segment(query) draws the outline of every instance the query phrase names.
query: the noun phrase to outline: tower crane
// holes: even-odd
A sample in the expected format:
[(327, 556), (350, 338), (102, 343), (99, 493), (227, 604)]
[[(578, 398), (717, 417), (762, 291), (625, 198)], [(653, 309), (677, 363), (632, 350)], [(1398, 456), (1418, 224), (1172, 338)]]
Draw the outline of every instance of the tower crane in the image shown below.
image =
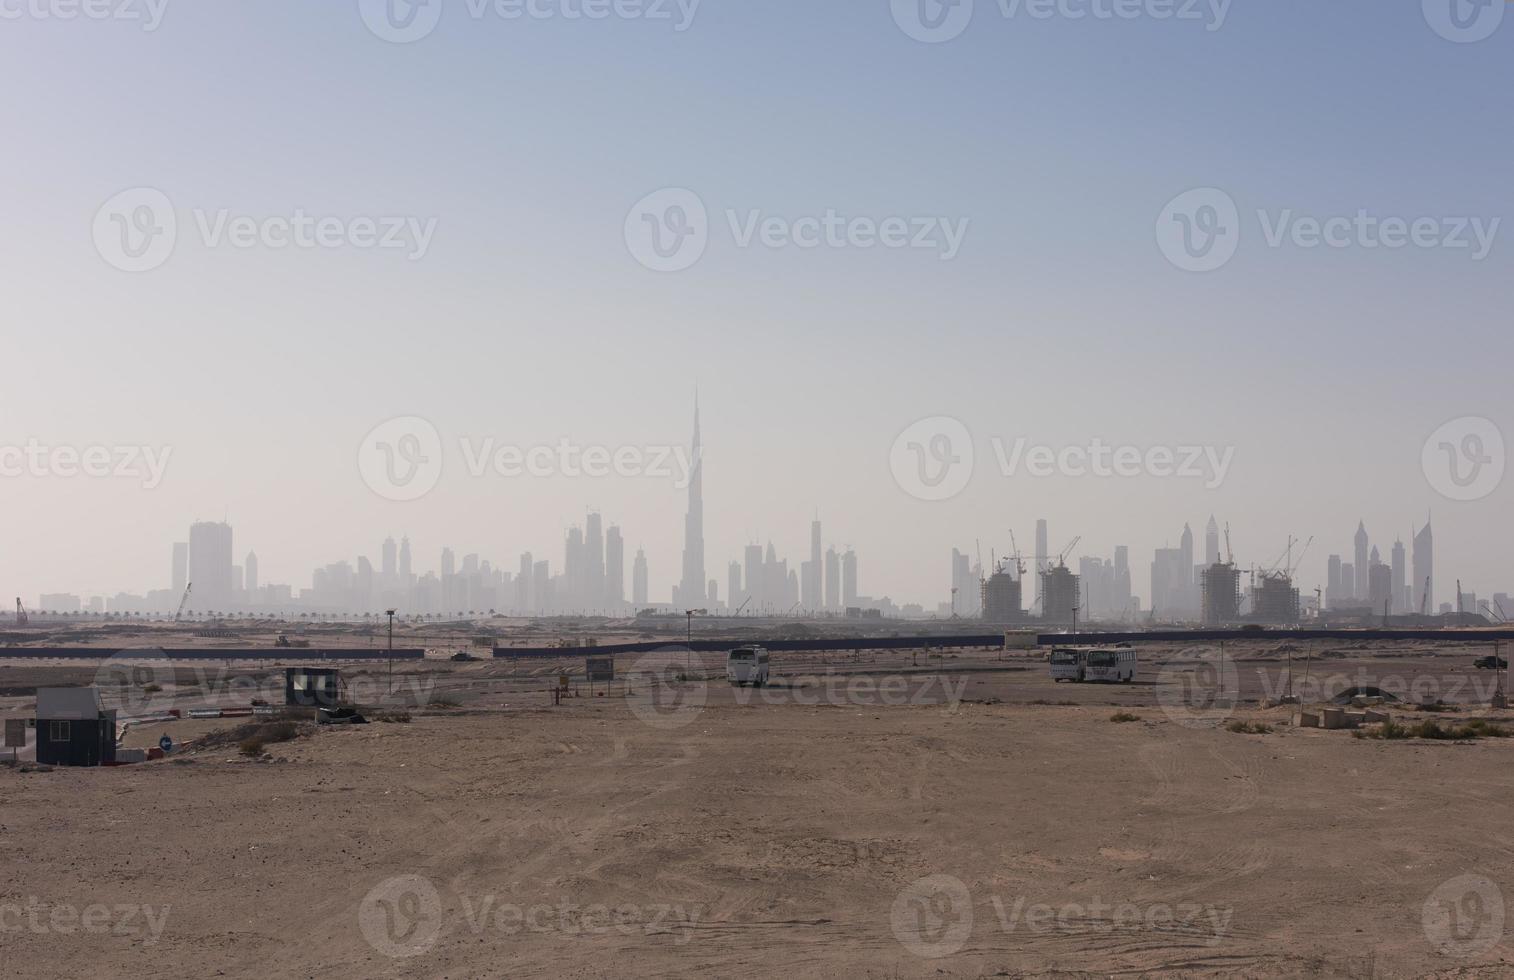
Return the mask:
[(16, 601), (15, 624), (18, 626), (26, 626), (29, 622), (29, 618), (22, 604), (21, 598), (17, 596)]
[(1065, 566), (1065, 559), (1068, 556), (1081, 540), (1081, 535), (1074, 537), (1071, 541), (1058, 556), (1058, 563)]
[(173, 618), (173, 622), (177, 623), (180, 619), (190, 595), (192, 588), (192, 582), (187, 583), (179, 605)]

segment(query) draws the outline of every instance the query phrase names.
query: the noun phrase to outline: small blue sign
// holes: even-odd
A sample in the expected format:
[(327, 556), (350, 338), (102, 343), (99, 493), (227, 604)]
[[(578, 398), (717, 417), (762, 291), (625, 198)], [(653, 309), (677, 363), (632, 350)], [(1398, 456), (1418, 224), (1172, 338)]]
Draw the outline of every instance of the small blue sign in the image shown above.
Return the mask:
[(171, 752), (174, 744), (172, 739), (168, 734), (164, 734), (160, 739), (158, 744), (161, 750), (166, 754)]

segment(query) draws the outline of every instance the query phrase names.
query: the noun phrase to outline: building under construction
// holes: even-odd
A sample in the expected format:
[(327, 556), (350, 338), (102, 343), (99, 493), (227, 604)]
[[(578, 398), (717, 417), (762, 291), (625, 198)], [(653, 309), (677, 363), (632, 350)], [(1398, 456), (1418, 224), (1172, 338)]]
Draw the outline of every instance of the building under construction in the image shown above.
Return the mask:
[(1044, 570), (1040, 576), (1042, 595), (1042, 617), (1045, 622), (1053, 624), (1075, 624), (1076, 609), (1080, 606), (1080, 591), (1079, 576), (1071, 572), (1063, 562)]
[(1022, 605), (1022, 583), (1020, 579), (1012, 576), (1006, 569), (1002, 568), (982, 583), (982, 605), (984, 621), (999, 624), (1022, 622), (1025, 618)]
[(1233, 624), (1240, 621), (1241, 590), (1239, 569), (1232, 563), (1217, 562), (1202, 570), (1201, 577), (1202, 621), (1205, 626), (1214, 627)]
[(1283, 572), (1264, 572), (1257, 575), (1252, 591), (1252, 622), (1279, 625), (1297, 625), (1300, 621), (1300, 592), (1293, 585), (1292, 577)]

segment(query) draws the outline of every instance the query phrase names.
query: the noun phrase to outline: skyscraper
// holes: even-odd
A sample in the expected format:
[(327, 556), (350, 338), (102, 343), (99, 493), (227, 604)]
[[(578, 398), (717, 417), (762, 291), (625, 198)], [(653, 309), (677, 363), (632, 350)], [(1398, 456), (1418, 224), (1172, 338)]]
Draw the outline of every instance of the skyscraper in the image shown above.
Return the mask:
[(1181, 566), (1178, 570), (1178, 587), (1181, 597), (1179, 608), (1186, 613), (1195, 613), (1199, 610), (1198, 589), (1194, 556), (1194, 537), (1189, 524), (1185, 522), (1180, 540)]
[(1391, 551), (1392, 599), (1394, 612), (1400, 614), (1409, 612), (1411, 603), (1408, 598), (1406, 556), (1406, 550), (1401, 539), (1396, 539)]
[(386, 538), (382, 546), (381, 573), (385, 580), (386, 585), (392, 585), (397, 575), (397, 546), (395, 541), (391, 536)]
[(766, 596), (762, 550), (760, 545), (753, 544), (745, 547), (744, 553), (746, 593), (749, 598), (748, 609), (755, 613), (763, 609), (767, 603)]
[(847, 607), (856, 606), (858, 594), (858, 581), (857, 558), (854, 551), (849, 548), (841, 557), (842, 573), (842, 597), (843, 605)]
[(1423, 529), (1414, 535), (1412, 543), (1412, 556), (1411, 560), (1413, 579), (1409, 584), (1411, 592), (1411, 612), (1418, 613), (1422, 605), (1426, 611), (1433, 613), (1436, 609), (1433, 579), (1433, 536), (1429, 516)]
[(258, 559), (255, 553), (250, 551), (244, 562), (244, 575), (245, 589), (249, 596), (249, 601), (255, 601), (253, 594), (257, 592), (259, 585)]
[(1369, 597), (1369, 584), (1368, 580), (1370, 567), (1369, 554), (1369, 539), (1364, 527), (1364, 522), (1359, 521), (1359, 525), (1354, 537), (1355, 597), (1365, 599)]
[(400, 582), (403, 587), (408, 587), (412, 579), (412, 557), (410, 541), (407, 536), (402, 536), (399, 551), (399, 561), (398, 570)]
[(585, 538), (585, 567), (584, 602), (585, 608), (591, 610), (603, 608), (604, 602), (605, 556), (601, 514), (591, 513), (587, 516)]
[(605, 541), (605, 560), (604, 603), (616, 612), (620, 611), (625, 602), (624, 550), (623, 537), (619, 526), (612, 525), (606, 530)]
[(1041, 602), (1042, 578), (1048, 566), (1048, 529), (1047, 520), (1039, 519), (1036, 523), (1035, 563), (1036, 567), (1036, 601), (1039, 606)]
[(728, 566), (727, 602), (733, 613), (743, 605), (745, 598), (742, 589), (742, 567), (740, 562), (732, 561)]
[(840, 557), (833, 546), (827, 550), (825, 557), (825, 604), (828, 611), (835, 611), (840, 608), (841, 594), (840, 584), (841, 580), (840, 565)]
[(811, 537), (810, 558), (802, 567), (802, 606), (811, 611), (819, 610), (822, 605), (822, 527), (817, 517), (811, 524)]
[(691, 467), (685, 530), (685, 543), (681, 584), (675, 591), (674, 605), (690, 608), (701, 606), (705, 602), (706, 584), (704, 557), (702, 482), (702, 454), (698, 400), (696, 392), (691, 457)]
[(1206, 526), (1205, 547), (1205, 567), (1211, 566), (1220, 562), (1219, 529), (1215, 517), (1211, 515)]
[(638, 548), (633, 564), (632, 585), (633, 603), (638, 611), (646, 607), (648, 602), (648, 567), (644, 549)]
[(229, 524), (214, 522), (199, 522), (190, 527), (188, 579), (193, 583), (193, 608), (203, 611), (223, 611), (234, 601), (233, 589), (232, 530)]

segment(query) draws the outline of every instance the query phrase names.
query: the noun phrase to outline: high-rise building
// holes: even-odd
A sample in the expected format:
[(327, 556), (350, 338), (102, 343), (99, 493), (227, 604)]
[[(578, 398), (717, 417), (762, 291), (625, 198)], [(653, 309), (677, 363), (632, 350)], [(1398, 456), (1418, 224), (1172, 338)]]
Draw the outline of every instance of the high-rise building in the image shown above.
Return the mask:
[(1219, 529), (1215, 516), (1211, 515), (1206, 526), (1205, 543), (1205, 568), (1211, 567), (1220, 562)]
[(1406, 556), (1406, 551), (1401, 539), (1396, 539), (1391, 551), (1391, 578), (1392, 612), (1399, 614), (1410, 612), (1410, 604), (1408, 600)]
[(728, 564), (728, 581), (727, 585), (728, 603), (733, 612), (742, 607), (746, 597), (743, 593), (742, 586), (742, 567), (740, 562), (733, 561)]
[(1364, 522), (1359, 521), (1359, 525), (1354, 537), (1354, 568), (1356, 575), (1354, 596), (1362, 600), (1369, 596), (1368, 578), (1370, 566), (1369, 549), (1369, 538), (1364, 526)]
[(407, 536), (402, 536), (399, 551), (399, 556), (398, 570), (400, 582), (403, 587), (408, 587), (412, 580), (412, 557), (410, 541)]
[(1328, 557), (1327, 568), (1327, 583), (1325, 599), (1327, 608), (1335, 608), (1341, 605), (1346, 597), (1343, 587), (1343, 566), (1341, 556), (1337, 554), (1333, 554)]
[(842, 573), (842, 601), (844, 606), (848, 608), (855, 607), (857, 603), (858, 589), (858, 579), (857, 558), (854, 551), (849, 548), (841, 557)]
[(259, 587), (259, 574), (258, 559), (255, 553), (250, 551), (244, 562), (244, 572), (245, 590), (248, 594), (249, 601), (256, 601), (254, 595)]
[(568, 529), (565, 542), (563, 594), (557, 596), (558, 608), (564, 611), (580, 611), (584, 610), (585, 584), (587, 579), (584, 535), (581, 527), (575, 526)]
[(1390, 567), (1380, 562), (1374, 562), (1369, 566), (1368, 583), (1369, 593), (1367, 602), (1375, 615), (1391, 614), (1392, 572)]
[(704, 557), (702, 483), (702, 454), (698, 399), (696, 393), (691, 458), (692, 465), (688, 493), (688, 509), (686, 514), (682, 577), (679, 587), (675, 590), (674, 605), (692, 609), (704, 604), (706, 582)]
[(1042, 602), (1042, 576), (1048, 568), (1048, 528), (1047, 521), (1043, 519), (1038, 519), (1036, 525), (1035, 548), (1036, 594), (1036, 600), (1038, 607)]
[(516, 596), (515, 601), (517, 611), (529, 614), (537, 608), (533, 588), (534, 584), (533, 577), (534, 562), (533, 556), (529, 551), (520, 555), (518, 571), (515, 583)]
[(190, 527), (188, 578), (193, 584), (192, 608), (203, 611), (222, 611), (234, 603), (232, 528), (228, 523), (200, 522)]
[(1185, 522), (1180, 541), (1181, 567), (1178, 571), (1179, 585), (1181, 597), (1179, 608), (1185, 613), (1190, 615), (1198, 610), (1197, 568), (1194, 557), (1194, 537), (1189, 524)]
[(605, 557), (601, 514), (591, 513), (587, 515), (584, 547), (585, 551), (585, 576), (583, 601), (586, 609), (593, 610), (602, 608), (604, 604)]
[(762, 549), (760, 545), (753, 544), (745, 547), (744, 554), (746, 593), (749, 598), (748, 609), (755, 613), (762, 611), (767, 604)]
[(648, 603), (648, 567), (644, 549), (638, 548), (633, 564), (632, 585), (633, 603), (638, 611), (646, 607)]
[(840, 557), (833, 546), (827, 550), (825, 557), (825, 605), (827, 610), (833, 612), (841, 609), (841, 588)]
[(398, 572), (397, 563), (397, 546), (395, 541), (391, 536), (386, 538), (382, 546), (381, 567), (381, 573), (387, 584), (391, 584), (396, 580)]
[(456, 561), (454, 551), (449, 547), (444, 547), (441, 554), (440, 565), (440, 573), (444, 581), (456, 574)]
[(1413, 578), (1409, 584), (1411, 589), (1411, 612), (1418, 613), (1422, 606), (1427, 612), (1436, 608), (1433, 574), (1434, 558), (1433, 536), (1429, 516), (1424, 527), (1413, 536), (1411, 563)]
[(624, 546), (621, 528), (612, 524), (605, 533), (605, 561), (603, 602), (614, 611), (619, 612), (625, 603)]
[(822, 556), (822, 531), (821, 522), (817, 519), (811, 523), (810, 559), (802, 565), (802, 605), (811, 612), (820, 610), (823, 601), (822, 588), (823, 561)]
[(172, 591), (176, 595), (181, 597), (188, 583), (189, 546), (187, 542), (174, 542), (173, 547), (172, 572)]

